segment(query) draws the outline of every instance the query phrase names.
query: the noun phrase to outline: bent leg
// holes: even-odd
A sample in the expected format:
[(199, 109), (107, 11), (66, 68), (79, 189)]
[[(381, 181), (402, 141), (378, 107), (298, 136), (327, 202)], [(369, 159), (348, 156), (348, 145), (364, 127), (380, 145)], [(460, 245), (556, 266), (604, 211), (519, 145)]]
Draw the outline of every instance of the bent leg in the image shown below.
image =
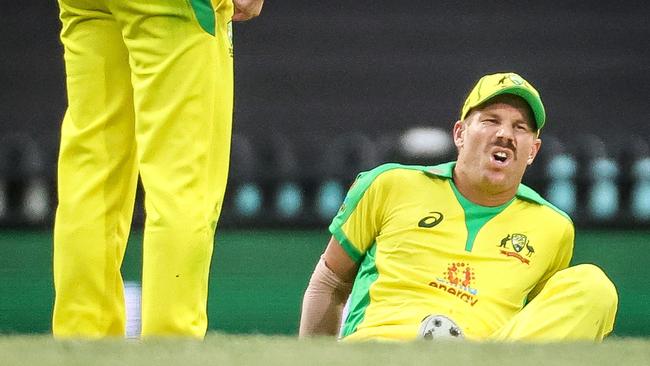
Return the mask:
[(107, 9), (102, 9), (101, 2), (77, 0), (61, 0), (62, 40), (65, 50), (66, 77), (68, 97), (68, 106), (62, 126), (58, 170), (58, 204), (54, 228), (54, 244), (53, 271), (56, 296), (54, 305), (52, 329), (54, 336), (93, 338), (108, 336), (123, 336), (125, 331), (125, 317), (123, 287), (120, 269), (130, 229), (137, 180), (132, 93), (127, 52), (122, 40), (119, 26)]
[(583, 340), (600, 341), (612, 331), (618, 303), (618, 297), (615, 287), (599, 267), (588, 264), (582, 264), (558, 272), (552, 276), (539, 294), (518, 314), (502, 328), (489, 338), (494, 340), (551, 341), (574, 340)]

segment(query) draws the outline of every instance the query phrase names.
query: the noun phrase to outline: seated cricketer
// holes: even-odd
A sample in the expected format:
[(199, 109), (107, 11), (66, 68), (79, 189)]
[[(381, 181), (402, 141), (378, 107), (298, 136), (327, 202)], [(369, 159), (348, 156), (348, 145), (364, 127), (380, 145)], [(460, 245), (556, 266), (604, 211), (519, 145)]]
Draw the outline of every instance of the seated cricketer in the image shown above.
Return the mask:
[[(534, 160), (541, 146), (540, 131), (545, 123), (545, 111), (539, 94), (533, 86), (515, 73), (484, 75), (470, 93), (452, 130), (458, 160), (434, 166), (383, 165), (359, 175), (350, 189), (340, 210), (329, 227), (332, 236), (313, 273), (303, 299), (300, 336), (326, 335), (339, 336), (344, 340), (396, 340), (462, 338), (470, 340), (525, 341), (601, 340), (612, 331), (618, 302), (617, 290), (601, 269), (593, 265), (569, 266), (574, 244), (574, 225), (569, 217), (521, 182), (525, 170)], [(347, 314), (341, 319), (347, 301)]]

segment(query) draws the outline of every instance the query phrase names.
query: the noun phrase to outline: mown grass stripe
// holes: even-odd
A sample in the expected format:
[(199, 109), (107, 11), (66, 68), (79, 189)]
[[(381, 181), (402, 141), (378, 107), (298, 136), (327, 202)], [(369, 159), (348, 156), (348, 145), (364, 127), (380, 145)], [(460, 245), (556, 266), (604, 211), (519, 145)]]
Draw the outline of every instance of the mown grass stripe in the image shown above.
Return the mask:
[(284, 366), (301, 365), (430, 365), (434, 364), (457, 365), (515, 366), (528, 365), (578, 366), (619, 365), (647, 365), (650, 358), (650, 340), (633, 338), (612, 338), (601, 344), (585, 343), (532, 344), (516, 343), (427, 342), (423, 341), (400, 343), (340, 343), (331, 338), (318, 338), (307, 340), (299, 340), (295, 337), (279, 336), (240, 336), (210, 333), (204, 342), (184, 339), (170, 339), (139, 341), (110, 340), (98, 341), (56, 341), (47, 336), (10, 336), (0, 337), (0, 352), (2, 365), (127, 365), (154, 366), (177, 365), (189, 366), (194, 365), (280, 365)]

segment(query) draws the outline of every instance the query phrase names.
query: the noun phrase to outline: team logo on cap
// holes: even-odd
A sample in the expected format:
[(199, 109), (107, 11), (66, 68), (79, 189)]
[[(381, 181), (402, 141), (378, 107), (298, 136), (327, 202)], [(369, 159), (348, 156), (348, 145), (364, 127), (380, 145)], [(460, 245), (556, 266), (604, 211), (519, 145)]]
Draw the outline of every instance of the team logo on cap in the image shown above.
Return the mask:
[(518, 85), (522, 85), (526, 82), (520, 76), (516, 75), (509, 75), (510, 79), (514, 84)]
[[(525, 264), (529, 264), (531, 259), (525, 258), (530, 257), (535, 253), (535, 251), (529, 240), (526, 235), (517, 233), (512, 234), (508, 234), (506, 237), (502, 238), (500, 243), (499, 248), (505, 248), (500, 250), (500, 253), (509, 257), (514, 257), (518, 259)], [(526, 257), (523, 256), (520, 254), (525, 247), (526, 251), (527, 249)], [(513, 251), (506, 250), (511, 248)]]
[(507, 86), (505, 81), (509, 80), (512, 84), (517, 85), (523, 85), (526, 81), (518, 75), (514, 74), (510, 74), (505, 76), (504, 76), (499, 80), (498, 85), (502, 85), (503, 87)]

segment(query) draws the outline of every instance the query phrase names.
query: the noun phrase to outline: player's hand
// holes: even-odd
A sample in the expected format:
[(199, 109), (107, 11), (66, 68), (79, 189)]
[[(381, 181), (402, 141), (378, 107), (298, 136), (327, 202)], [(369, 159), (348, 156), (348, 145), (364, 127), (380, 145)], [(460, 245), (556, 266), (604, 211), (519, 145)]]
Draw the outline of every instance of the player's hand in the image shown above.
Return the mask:
[(261, 12), (264, 0), (233, 0), (235, 8), (234, 14), (232, 18), (233, 21), (245, 21), (253, 18), (258, 16)]

